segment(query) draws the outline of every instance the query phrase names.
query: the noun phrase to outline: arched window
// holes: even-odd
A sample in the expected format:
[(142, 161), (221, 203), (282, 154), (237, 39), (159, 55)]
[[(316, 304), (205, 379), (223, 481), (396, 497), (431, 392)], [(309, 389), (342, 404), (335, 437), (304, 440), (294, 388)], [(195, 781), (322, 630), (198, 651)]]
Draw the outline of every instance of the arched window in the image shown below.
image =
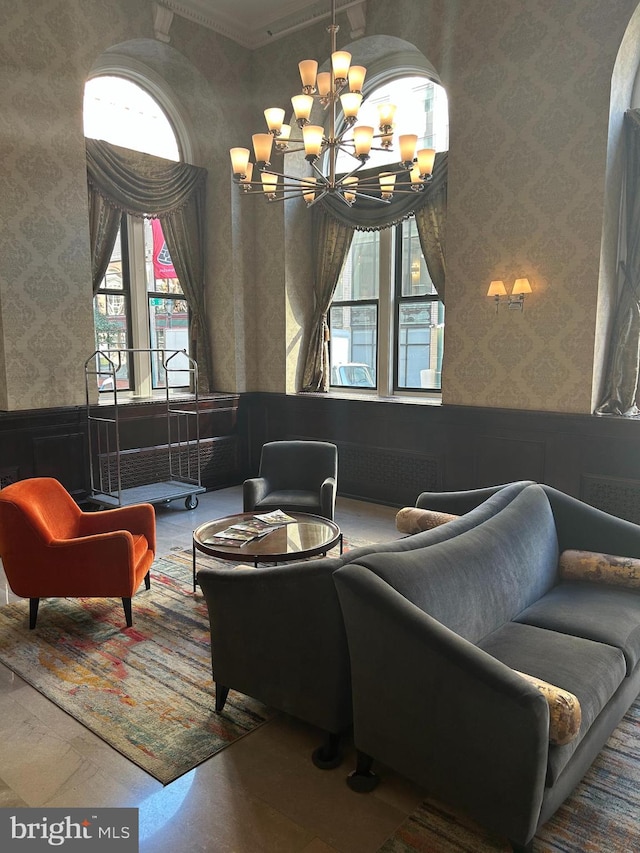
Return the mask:
[[(165, 387), (167, 381), (160, 354), (122, 353), (123, 350), (168, 349), (189, 349), (189, 310), (164, 240), (159, 220), (141, 219), (123, 215), (118, 235), (106, 274), (94, 299), (94, 314), (96, 349), (106, 352), (120, 366), (115, 379), (119, 391), (135, 391), (138, 395), (151, 396), (154, 389)], [(86, 81), (84, 97), (84, 131), (86, 137), (100, 139), (121, 147), (176, 161), (181, 160), (181, 146), (171, 121), (157, 99), (136, 82), (121, 76), (101, 75)], [(188, 383), (188, 373), (177, 371), (169, 376), (169, 385), (182, 386)], [(106, 373), (98, 378), (99, 391), (113, 391), (113, 378)], [(100, 367), (107, 368), (106, 360)]]
[[(380, 394), (440, 392), (444, 330), (444, 307), (431, 280), (421, 249), (415, 220), (411, 218), (383, 231), (356, 231), (337, 286), (329, 313), (330, 339), (331, 386), (376, 390)], [(396, 104), (394, 136), (407, 132), (418, 133), (418, 147), (448, 150), (448, 107), (446, 93), (442, 86), (424, 75), (396, 73), (372, 84), (358, 113), (358, 123), (378, 127), (377, 108), (382, 103)], [(373, 151), (366, 168), (398, 162), (397, 145), (393, 149)], [(338, 173), (353, 169), (353, 159), (346, 152), (338, 158)]]

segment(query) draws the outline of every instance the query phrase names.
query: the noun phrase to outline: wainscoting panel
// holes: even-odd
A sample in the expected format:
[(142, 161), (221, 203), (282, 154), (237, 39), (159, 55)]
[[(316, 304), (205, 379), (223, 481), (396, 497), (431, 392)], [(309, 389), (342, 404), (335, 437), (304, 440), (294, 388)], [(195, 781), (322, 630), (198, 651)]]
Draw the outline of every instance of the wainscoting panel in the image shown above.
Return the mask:
[(476, 482), (488, 483), (493, 478), (491, 485), (511, 482), (518, 479), (526, 479), (544, 483), (545, 469), (545, 442), (482, 435), (477, 438), (475, 452)]
[[(85, 492), (88, 473), (88, 461), (86, 433), (79, 432), (49, 436), (36, 436), (33, 440), (34, 463), (33, 467), (34, 477), (57, 477), (69, 492), (75, 496), (81, 495)], [(64, 459), (64, 473), (61, 473), (61, 463)]]
[(581, 480), (581, 490), (580, 499), (591, 505), (618, 517), (640, 524), (640, 480), (635, 480), (596, 476), (588, 474), (583, 474)]
[(240, 404), (243, 433), (247, 436), (249, 475), (256, 473), (262, 442), (292, 437), (333, 441), (340, 447), (338, 493), (398, 506), (413, 504), (420, 491), (470, 489), (523, 479), (545, 483), (614, 514), (640, 522), (640, 421), (622, 418), (602, 418), (588, 415), (452, 406), (436, 406), (418, 402), (377, 399), (366, 400), (318, 394), (298, 395), (254, 393), (242, 395)]
[(423, 491), (436, 491), (442, 489), (442, 464), (438, 457), (428, 454), (416, 454), (400, 450), (381, 447), (369, 447), (357, 444), (338, 442), (339, 473), (338, 486), (341, 494), (367, 498), (379, 502), (401, 503), (408, 492), (414, 495), (414, 500)]

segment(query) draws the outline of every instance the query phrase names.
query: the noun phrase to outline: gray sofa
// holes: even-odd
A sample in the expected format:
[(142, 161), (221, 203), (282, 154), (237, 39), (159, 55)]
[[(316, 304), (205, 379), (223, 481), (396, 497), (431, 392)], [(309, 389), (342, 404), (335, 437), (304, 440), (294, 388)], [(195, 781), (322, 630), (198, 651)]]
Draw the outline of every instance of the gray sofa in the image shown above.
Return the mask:
[[(461, 492), (465, 514), (446, 525), (379, 545), (370, 545), (345, 552), (341, 557), (309, 560), (253, 569), (226, 567), (201, 568), (196, 576), (207, 603), (210, 623), (213, 675), (216, 685), (216, 709), (222, 712), (229, 688), (242, 692), (318, 727), (326, 733), (325, 743), (314, 752), (313, 761), (320, 768), (331, 768), (340, 763), (340, 738), (352, 724), (351, 682), (349, 656), (342, 615), (333, 579), (333, 571), (352, 561), (371, 554), (402, 553), (429, 546), (457, 535), (490, 517), (513, 499), (528, 483), (523, 481), (494, 488), (492, 497), (485, 501), (485, 492), (473, 498)], [(423, 499), (431, 504), (438, 502), (438, 494)], [(473, 502), (481, 505), (467, 513)]]
[[(402, 553), (368, 554), (338, 569), (334, 575), (346, 626), (351, 663), (354, 739), (360, 758), (349, 783), (357, 790), (369, 790), (376, 782), (370, 768), (372, 757), (419, 783), (435, 797), (447, 802), (511, 841), (515, 849), (530, 850), (533, 837), (575, 787), (640, 690), (640, 593), (626, 587), (561, 578), (558, 569), (559, 553), (571, 549), (640, 558), (640, 526), (615, 518), (547, 486), (528, 485), (488, 518), (448, 540)], [(549, 705), (541, 692), (513, 670), (531, 675), (571, 692), (579, 699), (583, 719), (576, 737), (562, 746), (549, 743)]]

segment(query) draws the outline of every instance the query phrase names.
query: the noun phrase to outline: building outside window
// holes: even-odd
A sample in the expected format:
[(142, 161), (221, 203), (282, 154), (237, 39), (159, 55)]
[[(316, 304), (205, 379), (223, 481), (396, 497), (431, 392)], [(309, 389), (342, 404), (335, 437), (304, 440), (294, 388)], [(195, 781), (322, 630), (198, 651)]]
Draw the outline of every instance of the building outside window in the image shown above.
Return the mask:
[[(380, 394), (440, 391), (444, 327), (444, 305), (439, 299), (429, 275), (421, 249), (415, 222), (412, 218), (394, 227), (380, 231), (356, 231), (337, 286), (329, 313), (331, 386), (376, 390)], [(377, 105), (387, 102), (397, 104), (395, 133), (413, 132), (419, 135), (417, 148), (431, 147), (439, 151), (448, 149), (448, 114), (446, 94), (441, 86), (423, 77), (407, 76), (394, 79), (377, 87), (369, 94), (360, 111), (358, 123), (376, 126)], [(397, 152), (373, 151), (367, 165), (372, 167), (397, 162)], [(351, 158), (344, 153), (338, 160), (338, 171), (350, 171), (353, 167)]]
[[(161, 353), (120, 352), (124, 350), (185, 350), (189, 352), (189, 309), (165, 242), (160, 221), (123, 215), (120, 228), (106, 274), (94, 299), (94, 313), (96, 349), (104, 352), (117, 365), (116, 384), (118, 390), (131, 391), (141, 396), (151, 395), (154, 390), (167, 387), (189, 387), (188, 361), (180, 354), (171, 360), (168, 381)], [(84, 112), (85, 136), (102, 139), (116, 145), (173, 160), (181, 160), (176, 133), (165, 112), (153, 96), (131, 80), (113, 76), (99, 76), (88, 81), (85, 88)], [(100, 369), (106, 372), (98, 377), (99, 391), (113, 391), (113, 379), (107, 358), (101, 360)]]

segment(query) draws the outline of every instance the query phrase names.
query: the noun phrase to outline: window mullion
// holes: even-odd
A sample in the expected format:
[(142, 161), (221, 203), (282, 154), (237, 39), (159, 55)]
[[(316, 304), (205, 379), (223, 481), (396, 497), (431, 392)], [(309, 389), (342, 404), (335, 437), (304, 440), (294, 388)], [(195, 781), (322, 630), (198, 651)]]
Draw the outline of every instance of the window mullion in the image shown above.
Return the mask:
[[(144, 244), (144, 223), (142, 219), (135, 217), (128, 217), (129, 251), (129, 262), (131, 286), (131, 303), (133, 346), (137, 349), (146, 349), (150, 348)], [(151, 371), (150, 360), (146, 353), (139, 352), (133, 352), (134, 373), (136, 380), (135, 395), (145, 397), (152, 396)]]

